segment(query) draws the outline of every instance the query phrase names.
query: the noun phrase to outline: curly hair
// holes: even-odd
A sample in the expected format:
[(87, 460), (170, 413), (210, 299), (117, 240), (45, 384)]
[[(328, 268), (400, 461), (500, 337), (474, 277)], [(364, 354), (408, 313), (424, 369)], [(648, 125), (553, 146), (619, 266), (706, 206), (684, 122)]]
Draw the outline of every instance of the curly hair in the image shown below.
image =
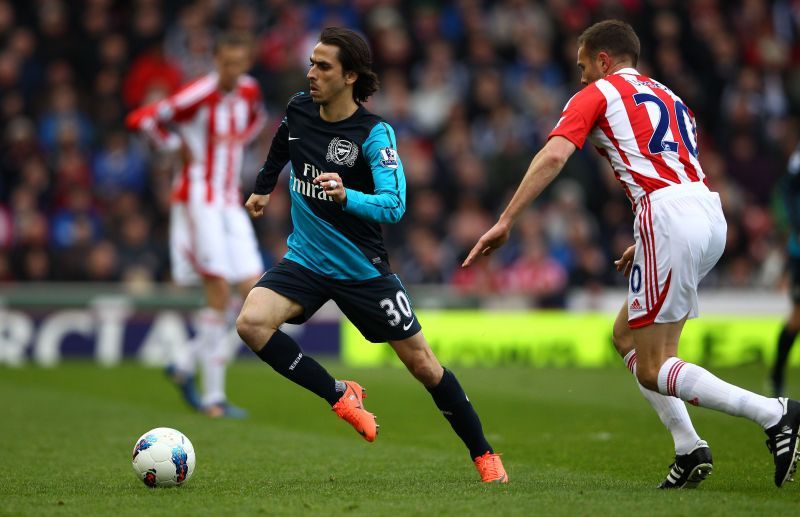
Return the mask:
[(344, 72), (354, 72), (358, 76), (353, 88), (353, 97), (356, 102), (364, 102), (379, 89), (379, 80), (377, 76), (372, 70), (372, 58), (369, 46), (365, 40), (354, 31), (340, 27), (328, 27), (323, 30), (319, 39), (320, 43), (338, 47), (338, 57)]

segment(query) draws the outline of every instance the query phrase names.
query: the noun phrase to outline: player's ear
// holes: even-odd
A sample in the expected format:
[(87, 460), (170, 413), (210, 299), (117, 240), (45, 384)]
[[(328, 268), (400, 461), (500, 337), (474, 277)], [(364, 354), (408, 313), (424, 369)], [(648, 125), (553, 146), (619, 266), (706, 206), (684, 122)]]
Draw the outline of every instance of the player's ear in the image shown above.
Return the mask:
[(346, 85), (351, 85), (353, 84), (357, 81), (358, 75), (355, 71), (349, 71), (344, 74), (344, 76)]
[(612, 61), (611, 57), (608, 53), (604, 51), (599, 51), (596, 59), (598, 63), (603, 74), (606, 74), (611, 67)]

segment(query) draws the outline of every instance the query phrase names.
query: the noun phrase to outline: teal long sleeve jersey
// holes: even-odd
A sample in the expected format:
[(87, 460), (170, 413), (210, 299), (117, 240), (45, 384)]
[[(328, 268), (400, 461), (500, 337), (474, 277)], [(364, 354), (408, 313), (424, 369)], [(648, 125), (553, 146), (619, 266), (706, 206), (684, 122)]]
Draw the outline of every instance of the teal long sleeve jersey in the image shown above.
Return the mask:
[[(290, 98), (285, 115), (274, 137), (267, 158), (258, 175), (254, 192), (258, 194), (271, 194), (277, 183), (279, 174), (287, 162), (291, 162), (289, 181), (293, 230), (287, 241), (289, 250), (285, 257), (323, 276), (345, 280), (365, 280), (392, 273), (382, 236), (381, 223), (398, 223), (405, 211), (406, 186), (402, 162), (397, 153), (394, 129), (381, 118), (361, 106), (349, 118), (336, 122), (326, 122), (320, 117), (319, 108), (307, 93), (299, 93)], [(342, 206), (326, 195), (321, 187), (313, 184), (312, 179), (324, 172), (336, 172), (341, 176), (347, 195), (346, 203)]]

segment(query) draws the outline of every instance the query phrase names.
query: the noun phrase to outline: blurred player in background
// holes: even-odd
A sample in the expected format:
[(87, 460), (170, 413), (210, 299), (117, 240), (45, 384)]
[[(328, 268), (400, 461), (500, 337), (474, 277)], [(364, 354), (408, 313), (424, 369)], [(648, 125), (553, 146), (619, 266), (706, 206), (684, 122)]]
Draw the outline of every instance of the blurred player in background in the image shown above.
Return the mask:
[(376, 439), (378, 428), (374, 415), (363, 408), (364, 389), (357, 382), (336, 380), (313, 358), (303, 354), (295, 340), (278, 329), (284, 322), (303, 323), (331, 298), (369, 342), (388, 342), (412, 374), (426, 387), (440, 410), (467, 447), (483, 482), (508, 482), (501, 460), (484, 437), (480, 420), (454, 374), (441, 366), (425, 339), (399, 276), (391, 272), (380, 225), (398, 222), (405, 211), (405, 178), (392, 127), (361, 105), (378, 89), (378, 78), (371, 69), (372, 58), (367, 43), (353, 31), (334, 27), (323, 30), (310, 58), (309, 92), (293, 95), (246, 206), (253, 216), (261, 216), (283, 168), (291, 160), (290, 185), (293, 232), (288, 239), (288, 252), (280, 263), (267, 272), (246, 299), (236, 325), (241, 337), (260, 358), (280, 374), (326, 400), (338, 416), (348, 422), (370, 443)]
[[(233, 33), (221, 35), (216, 43), (214, 57), (216, 70), (192, 82), (170, 97), (132, 112), (126, 122), (129, 128), (143, 132), (159, 149), (180, 152), (182, 167), (174, 182), (170, 220), (170, 243), (172, 275), (175, 282), (184, 286), (202, 282), (205, 295), (205, 307), (196, 313), (195, 334), (185, 352), (166, 371), (181, 390), (188, 404), (213, 417), (245, 417), (246, 413), (228, 402), (225, 391), (225, 370), (231, 354), (230, 337), (237, 309), (230, 309), (232, 283), (243, 299), (263, 271), (263, 264), (251, 222), (241, 204), (240, 181), (244, 148), (263, 128), (265, 117), (258, 82), (244, 73), (251, 67), (251, 46), (248, 37)], [(194, 375), (198, 361), (201, 366), (202, 398), (198, 398), (194, 386)]]
[(778, 338), (776, 358), (771, 374), (773, 392), (777, 397), (784, 394), (786, 364), (792, 347), (800, 329), (800, 143), (790, 157), (781, 190), (787, 215), (789, 231), (788, 246), (790, 282), (790, 295), (792, 303), (791, 312), (780, 333)]
[(724, 249), (727, 227), (718, 195), (708, 190), (698, 158), (695, 121), (692, 113), (670, 89), (635, 70), (640, 50), (639, 39), (629, 24), (611, 19), (589, 27), (578, 39), (577, 62), (584, 88), (570, 99), (544, 147), (534, 158), (517, 191), (496, 224), (480, 238), (462, 265), (469, 266), (481, 255), (488, 255), (504, 244), (517, 217), (559, 173), (569, 157), (589, 139), (610, 164), (635, 208), (634, 244), (617, 262), (617, 268), (629, 273), (629, 295), (614, 325), (615, 344), (642, 386), (655, 394), (644, 394), (672, 433), (676, 444), (676, 458), (661, 488), (694, 487), (712, 471), (712, 459), (707, 443), (699, 439), (682, 404), (657, 395), (673, 396), (692, 404), (751, 419), (765, 429), (775, 465), (774, 483), (779, 487), (792, 477), (797, 463), (798, 431), (800, 427), (800, 402), (783, 398), (767, 398), (724, 382), (701, 367), (676, 358), (679, 338), (686, 320), (698, 316), (697, 286), (718, 260)]

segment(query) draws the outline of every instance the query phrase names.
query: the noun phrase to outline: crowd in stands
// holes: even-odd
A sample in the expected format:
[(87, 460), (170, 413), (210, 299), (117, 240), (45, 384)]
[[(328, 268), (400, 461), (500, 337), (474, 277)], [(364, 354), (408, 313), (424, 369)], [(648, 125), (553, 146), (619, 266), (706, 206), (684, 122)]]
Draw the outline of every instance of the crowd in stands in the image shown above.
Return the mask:
[[(156, 153), (140, 137), (124, 131), (123, 120), (129, 110), (175, 91), (180, 85), (211, 70), (214, 36), (223, 30), (250, 33), (255, 41), (252, 75), (260, 82), (270, 122), (248, 153), (243, 182), (247, 197), (291, 93), (305, 89), (308, 57), (323, 26), (342, 25), (359, 30), (370, 40), (382, 88), (366, 105), (394, 125), (407, 179), (407, 212), (400, 224), (385, 229), (393, 269), (409, 284), (446, 284), (465, 294), (514, 293), (530, 297), (532, 305), (560, 306), (571, 288), (601, 289), (626, 283), (612, 263), (632, 241), (632, 209), (606, 163), (589, 144), (574, 156), (556, 182), (522, 217), (508, 246), (476, 267), (461, 270), (461, 260), (506, 203), (570, 96), (580, 88), (576, 59), (576, 37), (592, 22), (612, 17), (629, 21), (641, 37), (643, 50), (638, 69), (671, 87), (696, 114), (701, 162), (711, 188), (721, 193), (729, 227), (727, 247), (721, 262), (706, 281), (707, 286), (776, 288), (783, 277), (785, 235), (775, 189), (800, 133), (800, 3), (790, 0), (619, 0), (466, 0), (444, 1), (356, 0), (129, 0), (33, 0), (0, 2), (0, 281), (169, 282), (167, 224), (171, 180), (177, 157)], [(280, 182), (265, 217), (255, 222), (267, 266), (282, 257), (291, 223), (285, 182)]]

